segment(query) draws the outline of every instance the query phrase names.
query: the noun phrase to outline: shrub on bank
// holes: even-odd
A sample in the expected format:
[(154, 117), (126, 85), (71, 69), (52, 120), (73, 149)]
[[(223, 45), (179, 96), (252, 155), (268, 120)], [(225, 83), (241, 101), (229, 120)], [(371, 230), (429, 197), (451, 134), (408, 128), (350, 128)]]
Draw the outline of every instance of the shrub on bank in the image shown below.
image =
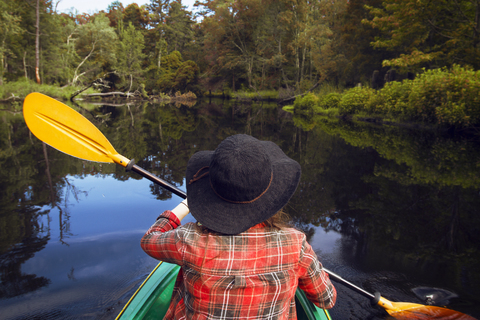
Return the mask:
[(339, 93), (333, 92), (319, 98), (318, 107), (322, 109), (331, 109), (338, 108), (339, 104), (341, 100), (341, 94)]
[(480, 72), (468, 68), (464, 68), (457, 65), (450, 70), (442, 69), (429, 70), (415, 79), (409, 98), (409, 113), (415, 118), (419, 118), (424, 121), (435, 123), (466, 126), (480, 123)]
[(305, 95), (294, 100), (294, 112), (297, 113), (309, 114), (314, 112), (319, 100), (319, 99), (316, 95), (312, 93), (309, 93)]
[(350, 115), (361, 112), (366, 111), (366, 109), (369, 104), (369, 102), (374, 96), (376, 94), (374, 89), (368, 88), (360, 87), (356, 87), (345, 92), (342, 96), (341, 100), (338, 105), (340, 113), (343, 115)]
[[(338, 107), (339, 113), (335, 115), (353, 115), (357, 114), (390, 117), (403, 121), (422, 121), (428, 123), (462, 126), (480, 125), (480, 71), (475, 71), (471, 69), (458, 66), (454, 66), (449, 70), (445, 68), (426, 71), (422, 74), (417, 76), (415, 80), (405, 80), (401, 82), (388, 82), (383, 89), (377, 91), (367, 87), (356, 87), (346, 91), (342, 94), (333, 93), (318, 97), (312, 94), (308, 94), (295, 100), (294, 105), (295, 112), (305, 112), (309, 110), (324, 114), (326, 110)], [(332, 111), (328, 114), (334, 115)]]
[(406, 115), (408, 109), (409, 101), (409, 97), (411, 90), (413, 81), (409, 80), (405, 80), (402, 82), (390, 82), (385, 85), (384, 88), (379, 91), (374, 99), (369, 103), (371, 104), (370, 109), (372, 113), (383, 114), (387, 114), (395, 117), (402, 116)]

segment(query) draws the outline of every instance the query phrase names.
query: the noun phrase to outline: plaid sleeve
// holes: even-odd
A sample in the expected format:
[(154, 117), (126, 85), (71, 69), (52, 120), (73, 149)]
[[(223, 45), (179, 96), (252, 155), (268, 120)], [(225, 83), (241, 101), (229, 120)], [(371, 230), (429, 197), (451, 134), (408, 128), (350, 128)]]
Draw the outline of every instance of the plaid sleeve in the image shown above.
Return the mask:
[(307, 298), (320, 308), (329, 309), (334, 306), (336, 299), (336, 290), (332, 284), (327, 273), (323, 271), (323, 268), (312, 248), (304, 239), (300, 258), (299, 279), (299, 286), (306, 294)]
[(182, 265), (183, 255), (180, 249), (181, 245), (180, 238), (175, 230), (181, 224), (180, 221), (175, 214), (168, 210), (160, 215), (157, 220), (147, 231), (141, 240), (141, 247), (146, 253), (152, 257), (163, 261)]

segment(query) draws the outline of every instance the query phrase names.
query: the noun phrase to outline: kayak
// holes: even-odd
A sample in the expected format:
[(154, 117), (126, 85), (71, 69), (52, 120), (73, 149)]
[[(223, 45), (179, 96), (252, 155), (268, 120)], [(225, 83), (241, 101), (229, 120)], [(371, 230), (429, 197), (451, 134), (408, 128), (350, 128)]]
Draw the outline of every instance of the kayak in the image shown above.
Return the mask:
[[(119, 320), (131, 320), (162, 319), (168, 309), (177, 275), (180, 269), (180, 266), (164, 262), (160, 262), (133, 295), (119, 314), (116, 319)], [(319, 308), (307, 299), (305, 293), (298, 288), (296, 292), (297, 319), (306, 320), (332, 320), (327, 310)]]

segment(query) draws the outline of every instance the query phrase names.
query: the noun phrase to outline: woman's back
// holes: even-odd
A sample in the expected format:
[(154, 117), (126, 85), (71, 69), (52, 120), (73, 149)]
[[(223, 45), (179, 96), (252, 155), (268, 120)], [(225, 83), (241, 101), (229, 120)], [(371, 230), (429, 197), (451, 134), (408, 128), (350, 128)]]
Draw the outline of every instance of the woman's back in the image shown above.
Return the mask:
[[(296, 319), (294, 294), (298, 286), (305, 292), (308, 299), (321, 308), (331, 308), (335, 302), (336, 292), (315, 254), (302, 233), (290, 228), (275, 228), (274, 219), (294, 194), (301, 178), (301, 166), (290, 158), (273, 142), (259, 140), (247, 135), (242, 134), (228, 137), (213, 151), (199, 151), (190, 158), (186, 172), (188, 204), (185, 200), (171, 212), (164, 212), (142, 238), (142, 248), (152, 257), (182, 266), (177, 279), (166, 319)], [(191, 223), (180, 228), (180, 220), (190, 212), (199, 224)]]
[[(182, 269), (173, 294), (171, 306), (165, 318), (179, 319), (185, 317), (192, 319), (295, 319), (296, 315), (294, 299), (297, 286), (300, 281), (310, 299), (320, 307), (327, 308), (333, 305), (335, 293), (328, 279), (322, 278), (321, 266), (311, 248), (306, 241), (304, 234), (292, 228), (278, 229), (259, 224), (237, 235), (225, 235), (209, 232), (193, 223), (178, 228), (171, 234), (160, 234), (162, 239), (152, 229), (149, 237), (147, 234), (142, 243), (154, 242), (156, 250), (162, 248), (161, 260), (181, 265)], [(156, 254), (148, 251), (148, 244), (143, 247), (151, 256)]]

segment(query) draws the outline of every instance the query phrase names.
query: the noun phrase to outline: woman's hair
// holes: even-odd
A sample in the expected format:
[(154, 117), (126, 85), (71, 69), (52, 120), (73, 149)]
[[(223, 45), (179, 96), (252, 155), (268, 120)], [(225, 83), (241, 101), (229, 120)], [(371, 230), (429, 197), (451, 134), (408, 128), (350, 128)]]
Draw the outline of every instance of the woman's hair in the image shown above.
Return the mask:
[[(281, 209), (281, 210), (271, 217), (263, 222), (263, 224), (267, 227), (274, 228), (279, 230), (283, 228), (286, 228), (291, 227), (290, 220), (290, 216)], [(197, 222), (197, 225), (201, 226), (201, 229), (203, 233), (221, 234), (221, 233), (213, 231), (202, 225)]]
[(271, 227), (273, 228), (280, 229), (284, 228), (291, 227), (290, 222), (290, 216), (282, 210), (280, 210), (274, 215), (268, 219), (263, 222), (267, 227)]

